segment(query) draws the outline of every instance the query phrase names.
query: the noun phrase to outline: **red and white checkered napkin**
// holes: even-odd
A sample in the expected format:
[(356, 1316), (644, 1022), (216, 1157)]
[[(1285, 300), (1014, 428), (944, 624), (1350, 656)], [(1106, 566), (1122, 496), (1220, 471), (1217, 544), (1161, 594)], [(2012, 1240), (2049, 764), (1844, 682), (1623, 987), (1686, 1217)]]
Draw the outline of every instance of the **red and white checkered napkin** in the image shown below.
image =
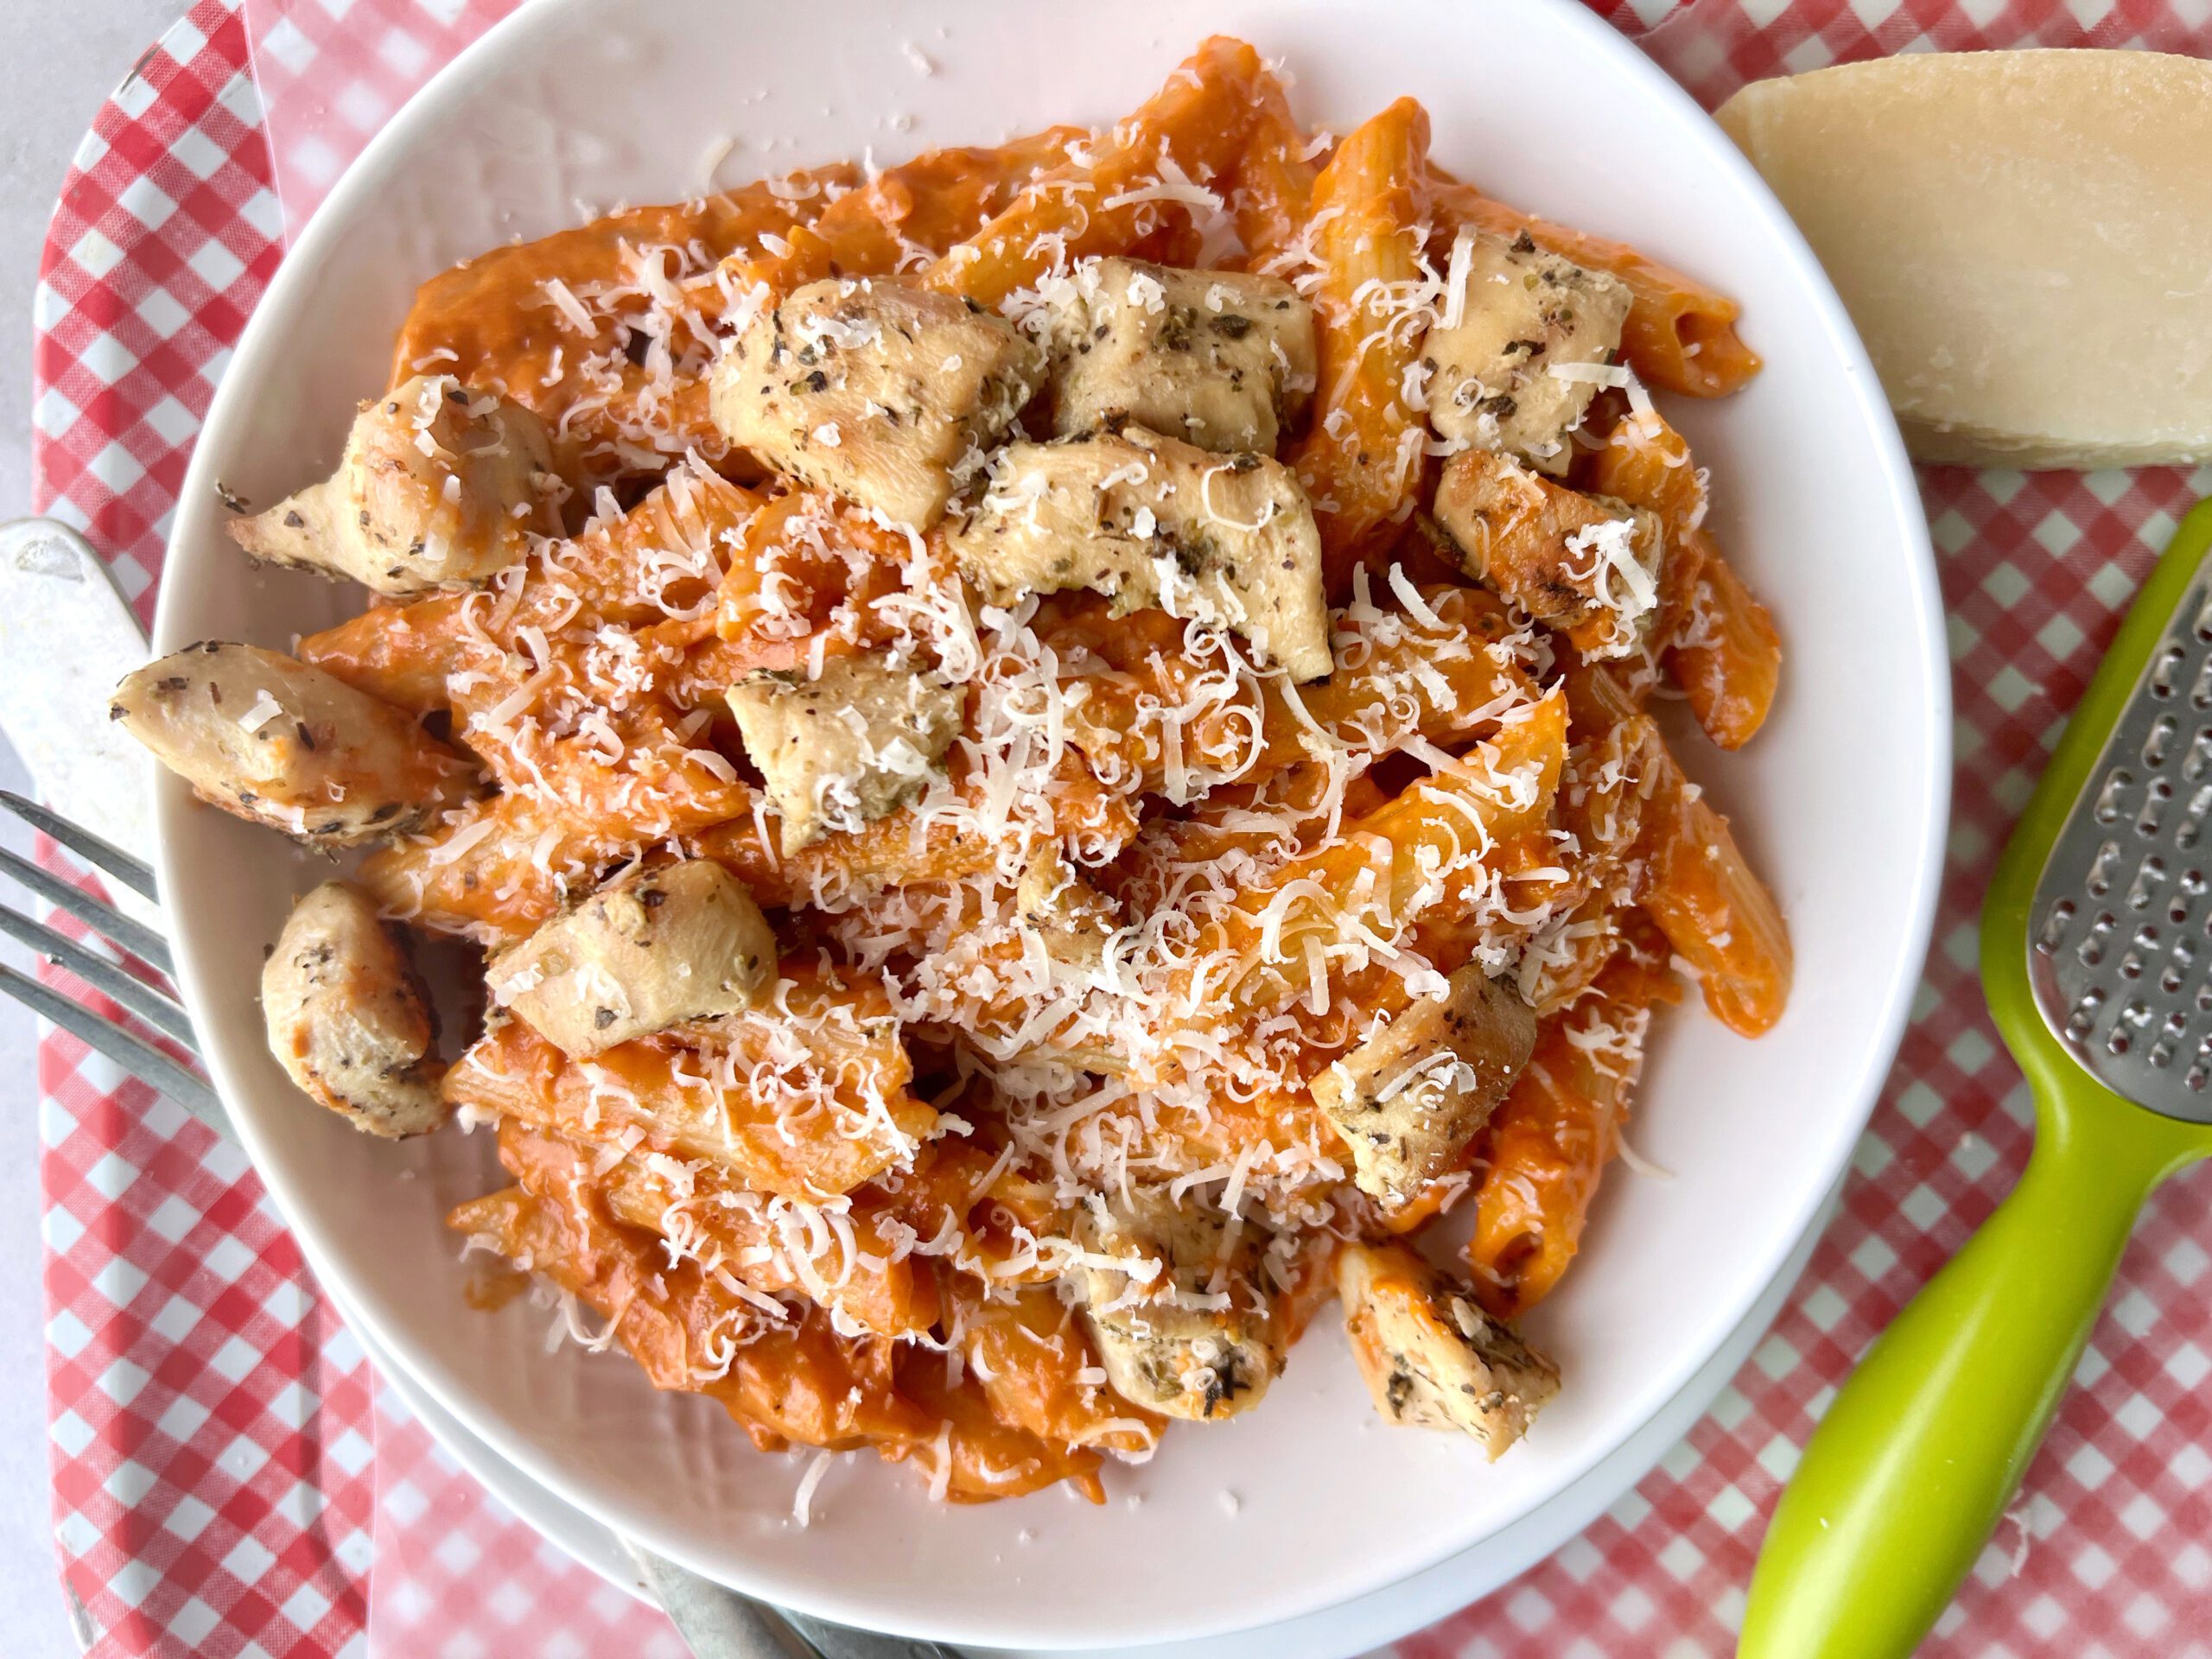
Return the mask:
[[(60, 1034), (48, 1034), (41, 1055), (53, 1458), (63, 1574), (104, 1655), (535, 1656), (673, 1651), (667, 1626), (560, 1558), (460, 1473), (416, 1424), (378, 1409), (372, 1378), (238, 1154)], [(2187, 505), (2212, 489), (2212, 470), (2080, 475), (1925, 474), (1956, 667), (1957, 805), (1936, 946), (1901, 1054), (1829, 1233), (1772, 1333), (1688, 1440), (1585, 1535), (1497, 1594), (1401, 1644), (1407, 1659), (1726, 1655), (1763, 1521), (1832, 1386), (1874, 1334), (2011, 1186), (2029, 1148), (2027, 1092), (1986, 1021), (1974, 971), (1974, 915), (1991, 862), (2137, 584)], [(88, 531), (149, 613), (168, 518), (213, 383), (279, 256), (283, 233), (402, 99), (512, 0), (248, 0), (251, 20), (223, 0), (200, 0), (98, 116), (58, 207), (37, 300), (37, 450), (41, 505)], [(2026, 1655), (2212, 1656), (2212, 1174), (2173, 1182), (2152, 1204), (2025, 1492), (1927, 1649), (1943, 1659)], [(1592, 0), (1709, 103), (1750, 78), (1927, 46), (2142, 45), (2212, 55), (2209, 0)]]

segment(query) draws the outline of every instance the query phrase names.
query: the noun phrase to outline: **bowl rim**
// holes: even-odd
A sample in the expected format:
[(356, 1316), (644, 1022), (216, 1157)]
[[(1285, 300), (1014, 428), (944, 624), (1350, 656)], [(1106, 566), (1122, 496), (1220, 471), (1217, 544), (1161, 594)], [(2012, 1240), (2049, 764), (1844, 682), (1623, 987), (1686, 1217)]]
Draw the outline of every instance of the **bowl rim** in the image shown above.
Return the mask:
[[(1934, 928), (1948, 826), (1952, 764), (1949, 664), (1934, 550), (1910, 461), (1865, 346), (1810, 248), (1763, 180), (1708, 114), (1632, 42), (1576, 0), (1516, 0), (1548, 10), (1569, 38), (1683, 118), (1719, 184), (1741, 191), (1815, 308), (1821, 331), (1799, 343), (1835, 364), (1878, 454), (1881, 497), (1910, 571), (1908, 627), (1929, 686), (1917, 739), (1925, 773), (1904, 821), (1919, 820), (1919, 855), (1878, 1019), (1862, 1044), (1855, 1072), (1833, 1091), (1849, 1109), (1827, 1114), (1830, 1135), (1794, 1213), (1773, 1232), (1774, 1246), (1735, 1295), (1705, 1303), (1665, 1366), (1653, 1368), (1608, 1426), (1478, 1538), (1454, 1539), (1364, 1573), (1313, 1571), (1171, 1635), (1183, 1640), (1284, 1622), (1382, 1588), (1505, 1534), (1613, 1455), (1696, 1377), (1819, 1217), (1873, 1110), (1900, 1044)], [(245, 1148), (318, 1278), (345, 1287), (343, 1302), (386, 1355), (492, 1451), (588, 1516), (696, 1573), (828, 1620), (963, 1645), (1070, 1650), (1167, 1638), (1114, 1631), (1037, 1630), (978, 1605), (909, 1619), (893, 1586), (869, 1585), (861, 1574), (827, 1591), (730, 1572), (652, 1510), (605, 1500), (568, 1475), (563, 1461), (458, 1382), (436, 1352), (409, 1344), (375, 1316), (372, 1298), (353, 1294), (344, 1246), (319, 1230), (312, 1192), (295, 1185), (264, 1143), (254, 1109), (231, 1107)], [(337, 181), (286, 255), (243, 331), (195, 442), (168, 543), (168, 560), (189, 561), (215, 500), (215, 459), (256, 383), (272, 368), (273, 337), (346, 220), (370, 203), (416, 142), (416, 132), (469, 94), (523, 36), (607, 0), (527, 0), (459, 54), (393, 115)], [(154, 782), (157, 874), (166, 891), (182, 891), (188, 881), (175, 831), (189, 807), (188, 791), (163, 774)], [(175, 942), (180, 991), (201, 1029), (222, 1033), (213, 972), (181, 930)], [(226, 1103), (252, 1100), (229, 1041), (208, 1040), (205, 1064)], [(182, 647), (171, 599), (185, 584), (163, 582), (153, 634), (158, 652)]]

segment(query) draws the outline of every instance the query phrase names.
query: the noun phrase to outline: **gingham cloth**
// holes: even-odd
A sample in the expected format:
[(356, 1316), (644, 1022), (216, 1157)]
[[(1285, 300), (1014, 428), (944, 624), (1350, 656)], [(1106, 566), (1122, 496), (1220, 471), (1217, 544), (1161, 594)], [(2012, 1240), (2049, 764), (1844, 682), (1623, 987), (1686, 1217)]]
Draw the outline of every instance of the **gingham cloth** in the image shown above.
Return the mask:
[[(564, 1560), (472, 1484), (378, 1393), (361, 1353), (320, 1298), (243, 1158), (60, 1033), (41, 1048), (48, 1358), (56, 1527), (65, 1584), (98, 1654), (447, 1658), (679, 1652), (664, 1622)], [(1772, 1332), (1692, 1434), (1589, 1531), (1510, 1586), (1400, 1645), (1407, 1659), (1605, 1659), (1728, 1654), (1763, 1522), (1834, 1383), (1880, 1328), (2012, 1186), (2031, 1141), (2028, 1093), (1987, 1022), (1975, 975), (1975, 912), (1993, 857), (2135, 588), (2187, 505), (2212, 488), (2212, 469), (2087, 474), (1923, 474), (1950, 623), (1957, 710), (1955, 812), (1935, 946), (1897, 1065), (1855, 1158), (1840, 1214)], [(36, 446), (40, 506), (86, 529), (149, 615), (168, 517), (208, 396), (296, 222), (397, 104), (512, 0), (200, 0), (99, 113), (57, 207), (36, 301)], [(2140, 1224), (2059, 1419), (2013, 1510), (1926, 1650), (1942, 1659), (2212, 1656), (2212, 1175), (2169, 1183)], [(2089, 44), (2212, 53), (2212, 0), (1592, 0), (1710, 105), (1748, 79), (1908, 49)]]

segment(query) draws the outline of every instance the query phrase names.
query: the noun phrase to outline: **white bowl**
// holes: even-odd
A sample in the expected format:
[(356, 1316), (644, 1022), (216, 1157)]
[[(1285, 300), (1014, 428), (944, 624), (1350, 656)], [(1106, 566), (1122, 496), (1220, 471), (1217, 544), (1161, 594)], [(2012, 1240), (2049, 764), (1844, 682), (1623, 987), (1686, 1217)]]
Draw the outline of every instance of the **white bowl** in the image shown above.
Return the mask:
[(1055, 1494), (983, 1508), (936, 1509), (911, 1474), (860, 1459), (829, 1475), (806, 1530), (788, 1521), (797, 1465), (755, 1454), (717, 1407), (655, 1394), (626, 1361), (543, 1349), (540, 1315), (471, 1312), (443, 1210), (499, 1183), (487, 1135), (386, 1147), (304, 1106), (263, 1049), (254, 994), (289, 898), (327, 868), (162, 785), (161, 865), (186, 998), (246, 1145), (315, 1268), (391, 1357), (495, 1452), (584, 1513), (729, 1585), (846, 1622), (998, 1647), (1131, 1646), (1276, 1623), (1370, 1592), (1496, 1535), (1605, 1462), (1695, 1377), (1802, 1240), (1861, 1128), (1898, 1036), (1929, 927), (1943, 823), (1948, 721), (1940, 607), (1915, 486), (1864, 352), (1802, 240), (1719, 130), (1635, 50), (1569, 0), (1461, 0), (1378, 6), (1308, 0), (1123, 0), (1111, 7), (834, 0), (796, 7), (702, 0), (535, 0), (471, 49), (397, 117), (331, 195), (279, 272), (226, 374), (184, 486), (156, 632), (162, 650), (213, 637), (275, 644), (341, 618), (359, 596), (302, 575), (254, 571), (222, 534), (216, 481), (264, 503), (330, 467), (356, 400), (381, 388), (391, 337), (417, 280), (484, 246), (573, 223), (579, 204), (677, 199), (699, 188), (707, 156), (740, 141), (722, 177), (1115, 117), (1148, 93), (1206, 32), (1240, 32), (1290, 65), (1302, 114), (1340, 130), (1404, 92), (1428, 105), (1440, 159), (1514, 201), (1635, 242), (1735, 292), (1768, 369), (1738, 398), (1670, 406), (1716, 478), (1713, 529), (1775, 610), (1790, 650), (1784, 694), (1767, 731), (1740, 757), (1685, 739), (1688, 765), (1728, 808), (1794, 925), (1799, 986), (1785, 1020), (1754, 1045), (1689, 1012), (1667, 1025), (1637, 1113), (1636, 1144), (1675, 1179), (1611, 1181), (1575, 1274), (1531, 1324), (1568, 1379), (1529, 1440), (1492, 1467), (1469, 1444), (1380, 1425), (1329, 1320), (1308, 1338), (1262, 1410), (1220, 1427), (1177, 1432), (1147, 1467), (1115, 1474), (1103, 1510)]

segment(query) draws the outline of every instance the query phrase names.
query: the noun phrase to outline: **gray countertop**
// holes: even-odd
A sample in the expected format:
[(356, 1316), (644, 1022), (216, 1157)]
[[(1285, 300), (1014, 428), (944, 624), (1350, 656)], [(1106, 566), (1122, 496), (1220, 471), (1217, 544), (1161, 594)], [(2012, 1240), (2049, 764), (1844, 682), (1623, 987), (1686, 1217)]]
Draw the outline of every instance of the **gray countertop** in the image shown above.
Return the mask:
[[(102, 101), (145, 49), (186, 7), (185, 0), (81, 0), (69, 5), (8, 5), (9, 50), (0, 54), (0, 519), (30, 512), (29, 423), (33, 298), (46, 226), (72, 153)], [(66, 1659), (78, 1651), (62, 1607), (52, 1527), (44, 1384), (35, 1044), (32, 1020), (12, 1003), (0, 1002), (0, 1626), (10, 1659)], [(0, 786), (23, 789), (26, 781), (16, 758), (0, 743)], [(0, 842), (20, 849), (29, 840), (10, 823), (0, 831)], [(0, 944), (0, 958), (22, 966), (22, 954)], [(27, 671), (24, 664), (0, 663), (0, 674)]]

